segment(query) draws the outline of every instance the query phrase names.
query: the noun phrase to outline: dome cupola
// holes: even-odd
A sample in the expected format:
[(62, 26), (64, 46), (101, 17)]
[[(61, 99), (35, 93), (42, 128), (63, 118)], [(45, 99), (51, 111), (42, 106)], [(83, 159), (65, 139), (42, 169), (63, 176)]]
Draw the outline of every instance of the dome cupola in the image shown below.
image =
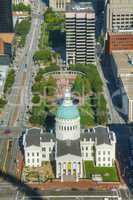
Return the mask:
[(56, 135), (57, 139), (62, 140), (75, 140), (80, 138), (80, 117), (78, 109), (76, 105), (74, 105), (72, 99), (70, 90), (67, 89), (64, 95), (64, 99), (62, 104), (63, 105), (59, 106), (56, 116)]

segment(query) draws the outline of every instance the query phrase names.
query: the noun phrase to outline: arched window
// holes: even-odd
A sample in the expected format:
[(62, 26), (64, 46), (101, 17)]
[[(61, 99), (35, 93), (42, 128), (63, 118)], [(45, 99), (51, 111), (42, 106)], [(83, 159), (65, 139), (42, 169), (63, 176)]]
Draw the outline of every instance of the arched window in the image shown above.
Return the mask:
[(69, 126), (67, 126), (67, 130), (69, 131)]

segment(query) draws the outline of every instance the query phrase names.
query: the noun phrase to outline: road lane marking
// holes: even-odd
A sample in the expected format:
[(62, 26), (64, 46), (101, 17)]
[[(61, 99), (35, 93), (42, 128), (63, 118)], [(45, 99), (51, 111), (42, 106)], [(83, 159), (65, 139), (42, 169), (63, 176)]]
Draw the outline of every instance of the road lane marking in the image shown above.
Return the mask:
[(7, 159), (9, 146), (9, 141), (8, 139), (6, 150), (6, 154), (3, 166), (2, 170), (3, 170), (4, 173), (5, 171), (5, 167)]

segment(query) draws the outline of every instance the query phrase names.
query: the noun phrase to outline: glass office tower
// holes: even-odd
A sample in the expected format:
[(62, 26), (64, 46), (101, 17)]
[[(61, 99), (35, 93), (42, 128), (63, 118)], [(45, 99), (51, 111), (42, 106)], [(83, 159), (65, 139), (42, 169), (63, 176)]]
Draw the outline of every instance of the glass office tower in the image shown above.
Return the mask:
[(13, 26), (12, 11), (12, 0), (0, 0), (0, 33), (12, 33), (13, 31)]

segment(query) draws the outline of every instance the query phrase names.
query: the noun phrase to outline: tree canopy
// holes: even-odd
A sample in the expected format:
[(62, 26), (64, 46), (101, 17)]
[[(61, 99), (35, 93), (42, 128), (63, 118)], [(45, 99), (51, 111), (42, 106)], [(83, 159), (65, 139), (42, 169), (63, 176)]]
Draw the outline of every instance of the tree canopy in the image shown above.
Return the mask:
[(13, 11), (18, 11), (27, 12), (31, 12), (31, 8), (30, 5), (26, 5), (22, 3), (18, 3), (20, 4), (13, 4), (12, 9), (13, 7)]

